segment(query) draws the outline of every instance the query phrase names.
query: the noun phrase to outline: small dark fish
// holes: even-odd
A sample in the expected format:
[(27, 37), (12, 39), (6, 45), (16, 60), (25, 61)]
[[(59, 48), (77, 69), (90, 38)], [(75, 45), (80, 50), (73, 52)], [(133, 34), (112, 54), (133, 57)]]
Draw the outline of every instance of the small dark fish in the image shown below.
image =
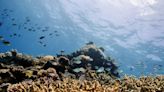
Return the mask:
[(20, 33), (19, 35), (18, 33), (18, 37), (21, 37)]
[(9, 36), (12, 37), (12, 35)]
[(53, 35), (53, 33), (50, 33), (49, 36)]
[(17, 34), (15, 33), (12, 35), (17, 36)]
[(45, 47), (46, 47), (46, 44), (42, 45)]
[(2, 26), (2, 24), (4, 23), (0, 22), (0, 26)]
[(56, 36), (59, 36), (59, 34), (56, 34)]
[(27, 22), (23, 23), (26, 24), (27, 24)]
[(43, 42), (41, 41), (37, 41), (41, 44), (43, 44)]
[(162, 67), (162, 65), (157, 65), (160, 67)]
[(0, 40), (3, 40), (3, 36), (0, 36)]
[(3, 11), (7, 11), (9, 9), (3, 9)]
[(13, 10), (10, 10), (10, 12), (13, 12)]
[(15, 26), (18, 24), (14, 23), (11, 25)]
[(45, 29), (49, 29), (48, 25), (47, 27), (46, 25)]
[(95, 43), (91, 41), (90, 40), (87, 44), (86, 42), (86, 45), (93, 45)]
[(43, 29), (42, 32), (48, 31), (49, 30)]
[(30, 22), (30, 21), (29, 17), (26, 17), (26, 22)]
[(3, 40), (2, 43), (7, 46), (10, 46), (11, 44), (9, 41)]
[(18, 27), (19, 31), (21, 29), (21, 25), (19, 25)]
[(24, 27), (24, 29), (27, 29), (27, 27)]
[(57, 33), (56, 29), (54, 32)]
[(30, 19), (27, 19), (26, 22), (30, 22)]
[(15, 21), (15, 18), (10, 19), (13, 21)]
[(45, 37), (46, 36), (42, 36), (38, 39), (44, 39)]
[(6, 16), (9, 16), (7, 13)]
[(59, 52), (63, 53), (66, 51), (62, 50)]
[(31, 27), (30, 29), (29, 27), (28, 31), (32, 31)]

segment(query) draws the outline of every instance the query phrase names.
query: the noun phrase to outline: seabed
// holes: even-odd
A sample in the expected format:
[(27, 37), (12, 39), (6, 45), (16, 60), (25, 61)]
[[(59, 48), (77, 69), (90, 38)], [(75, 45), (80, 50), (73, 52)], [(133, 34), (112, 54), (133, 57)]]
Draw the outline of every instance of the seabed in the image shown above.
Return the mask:
[(66, 56), (62, 50), (60, 54), (54, 56), (50, 55), (33, 57), (33, 56), (28, 55), (20, 53), (16, 50), (12, 50), (5, 53), (0, 53), (0, 92), (56, 92), (164, 92), (164, 75), (155, 76), (142, 76), (138, 78), (130, 76), (125, 76), (120, 78), (120, 75), (118, 71), (118, 67), (115, 63), (115, 60), (110, 57), (105, 55), (103, 47), (97, 47), (94, 43), (89, 43), (83, 47), (76, 51)]

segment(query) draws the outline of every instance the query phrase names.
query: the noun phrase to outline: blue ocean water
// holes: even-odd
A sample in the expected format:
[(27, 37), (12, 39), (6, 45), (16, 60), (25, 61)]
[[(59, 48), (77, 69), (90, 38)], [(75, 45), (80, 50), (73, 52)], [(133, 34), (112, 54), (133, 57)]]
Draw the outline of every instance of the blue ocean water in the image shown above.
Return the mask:
[(144, 75), (164, 74), (164, 34), (164, 10), (162, 6), (164, 6), (164, 1), (160, 0), (93, 0), (30, 0), (0, 0), (0, 36), (2, 36), (5, 41), (9, 41), (11, 43), (4, 43), (0, 40), (0, 52), (5, 52), (12, 49), (16, 49), (20, 52), (36, 56), (39, 55), (55, 55), (63, 50), (68, 54), (79, 49), (80, 47), (84, 46), (86, 42), (93, 41), (97, 45), (104, 48), (106, 54), (113, 57), (117, 62), (116, 62), (119, 66), (120, 71), (122, 74), (137, 75), (135, 76)]

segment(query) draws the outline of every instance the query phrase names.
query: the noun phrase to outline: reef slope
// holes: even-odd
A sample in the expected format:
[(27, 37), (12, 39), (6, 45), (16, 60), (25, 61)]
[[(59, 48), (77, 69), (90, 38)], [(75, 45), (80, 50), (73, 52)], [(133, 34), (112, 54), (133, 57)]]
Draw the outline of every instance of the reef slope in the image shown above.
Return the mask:
[(19, 53), (15, 50), (10, 51), (5, 53), (0, 53), (0, 91), (4, 92), (8, 91), (9, 92), (61, 92), (116, 92), (121, 91), (125, 92), (129, 91), (140, 92), (138, 91), (145, 92), (155, 92), (153, 91), (164, 92), (164, 76), (160, 76), (152, 77), (150, 76), (137, 78), (131, 77), (126, 76), (122, 78), (118, 78), (120, 77), (118, 70), (118, 66), (114, 63), (117, 62), (109, 56), (106, 56), (102, 47), (97, 47), (94, 43), (90, 42), (83, 47), (76, 51), (70, 54), (66, 55), (63, 51), (55, 56), (50, 55), (33, 57), (25, 54)]

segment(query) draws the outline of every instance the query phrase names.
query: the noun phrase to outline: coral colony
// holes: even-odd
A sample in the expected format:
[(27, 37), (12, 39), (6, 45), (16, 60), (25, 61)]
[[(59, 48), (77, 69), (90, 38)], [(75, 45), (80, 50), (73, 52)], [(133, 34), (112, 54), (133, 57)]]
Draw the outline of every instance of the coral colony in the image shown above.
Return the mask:
[(97, 47), (93, 42), (89, 42), (83, 47), (78, 50), (77, 51), (67, 55), (62, 50), (60, 55), (52, 56), (51, 55), (34, 57), (20, 53), (18, 53), (15, 49), (5, 53), (0, 53), (0, 91), (3, 92), (9, 91), (7, 92), (131, 92), (129, 91), (138, 92), (164, 92), (164, 76), (160, 76), (152, 77), (151, 76), (143, 77), (138, 78), (125, 76), (121, 79), (118, 71), (118, 67), (115, 63), (116, 61), (110, 57), (105, 55), (103, 47)]

